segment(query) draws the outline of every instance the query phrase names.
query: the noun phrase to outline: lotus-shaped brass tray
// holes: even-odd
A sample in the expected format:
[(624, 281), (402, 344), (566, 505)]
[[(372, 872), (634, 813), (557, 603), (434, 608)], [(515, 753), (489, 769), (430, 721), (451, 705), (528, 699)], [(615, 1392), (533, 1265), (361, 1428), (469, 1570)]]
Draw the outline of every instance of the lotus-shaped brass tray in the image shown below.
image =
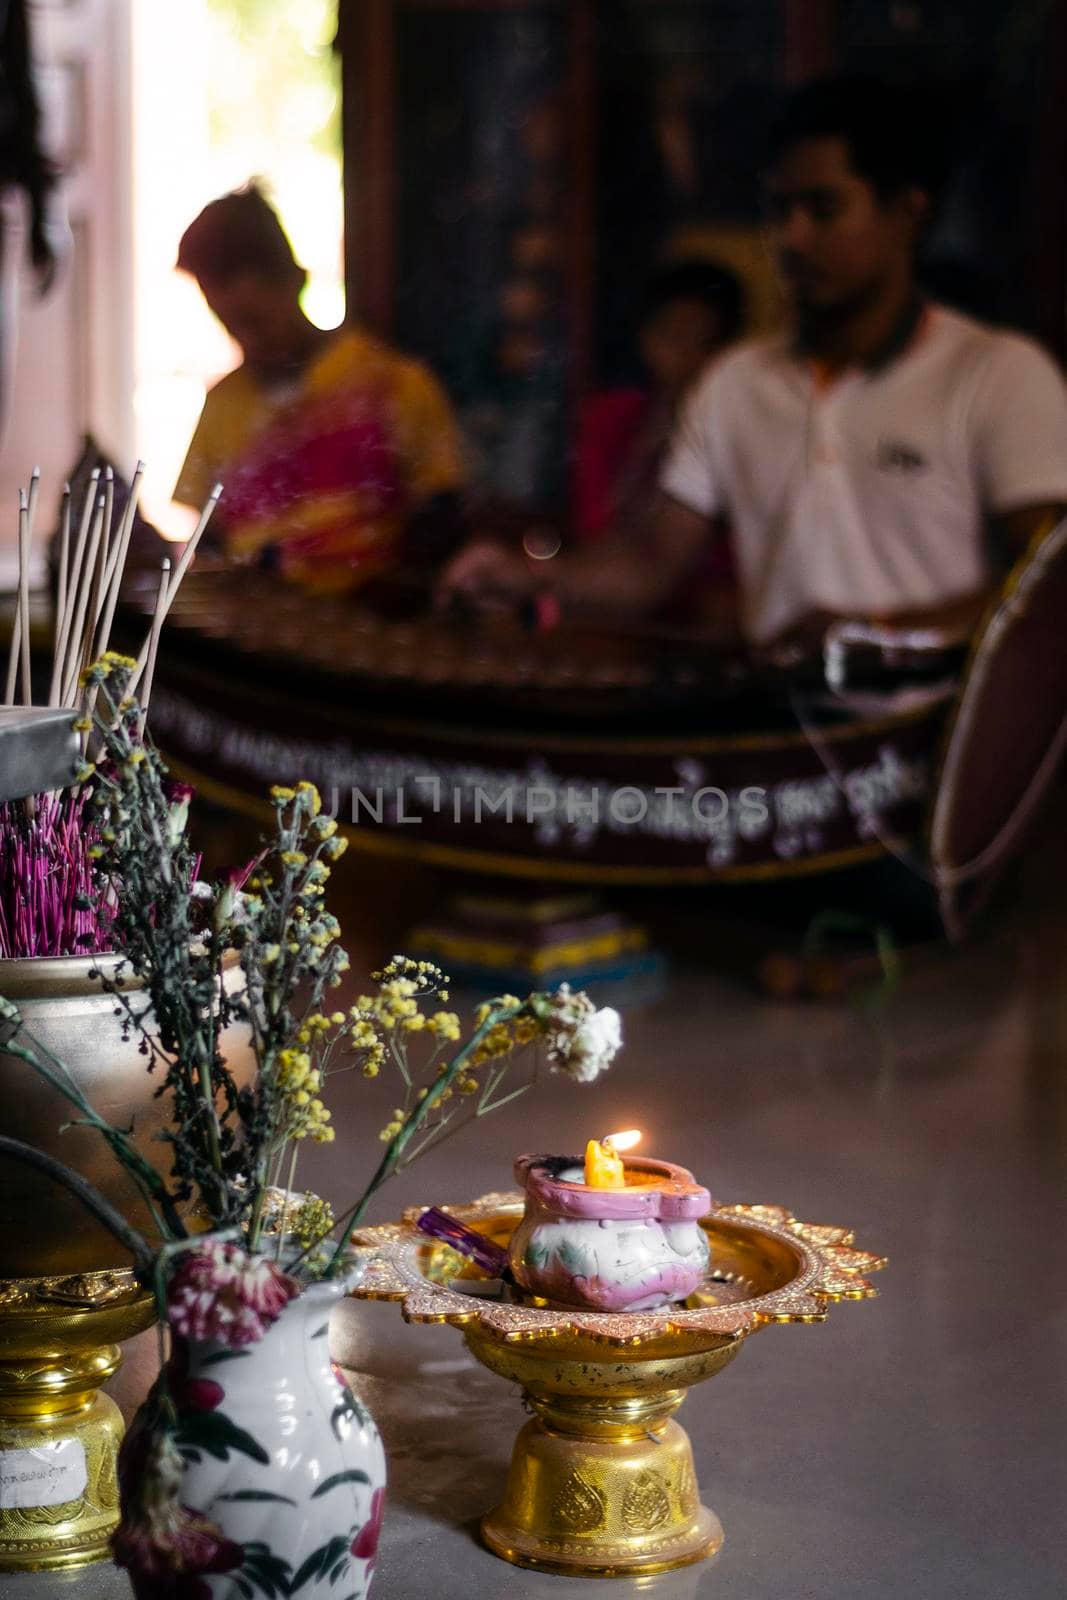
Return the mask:
[[(716, 1207), (702, 1222), (710, 1247), (709, 1273), (685, 1303), (637, 1313), (607, 1314), (477, 1294), (480, 1269), (413, 1226), (422, 1208), (414, 1208), (398, 1223), (363, 1230), (355, 1240), (365, 1268), (356, 1297), (401, 1301), (405, 1320), (459, 1326), (472, 1353), (491, 1370), (521, 1385), (535, 1415), (517, 1437), (503, 1502), (482, 1521), (483, 1538), (494, 1552), (523, 1567), (588, 1576), (625, 1576), (669, 1570), (711, 1555), (722, 1545), (723, 1531), (714, 1513), (701, 1505), (688, 1436), (673, 1418), (689, 1387), (727, 1366), (750, 1334), (772, 1323), (823, 1321), (830, 1302), (874, 1296), (866, 1275), (885, 1265), (884, 1259), (856, 1248), (849, 1229), (802, 1223), (775, 1204)], [(441, 1208), (504, 1245), (523, 1214), (522, 1196), (492, 1193), (469, 1204)]]

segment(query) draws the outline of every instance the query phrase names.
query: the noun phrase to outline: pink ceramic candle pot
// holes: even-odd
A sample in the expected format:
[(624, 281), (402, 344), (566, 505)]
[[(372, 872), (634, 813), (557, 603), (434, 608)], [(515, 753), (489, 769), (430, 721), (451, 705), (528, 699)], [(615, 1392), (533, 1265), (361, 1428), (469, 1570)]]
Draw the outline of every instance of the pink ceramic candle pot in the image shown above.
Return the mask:
[(651, 1309), (686, 1297), (701, 1283), (707, 1271), (709, 1246), (698, 1220), (711, 1210), (711, 1196), (684, 1167), (650, 1158), (625, 1159), (625, 1188), (587, 1187), (580, 1158), (527, 1154), (516, 1161), (515, 1177), (525, 1190), (525, 1214), (509, 1245), (510, 1264), (516, 1283), (531, 1293), (560, 1304), (613, 1313)]

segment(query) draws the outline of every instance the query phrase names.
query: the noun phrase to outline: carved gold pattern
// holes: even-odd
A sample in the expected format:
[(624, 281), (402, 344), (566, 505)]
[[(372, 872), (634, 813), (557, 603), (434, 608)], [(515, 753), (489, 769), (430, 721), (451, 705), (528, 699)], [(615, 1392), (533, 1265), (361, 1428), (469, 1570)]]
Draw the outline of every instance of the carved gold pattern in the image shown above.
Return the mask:
[(19, 1279), (0, 1279), (0, 1308), (6, 1312), (22, 1310), (38, 1314), (43, 1305), (54, 1304), (90, 1309), (136, 1298), (142, 1291), (132, 1271), (117, 1269)]
[(656, 1473), (646, 1470), (636, 1477), (624, 1496), (621, 1512), (621, 1520), (629, 1531), (636, 1534), (650, 1534), (670, 1520), (671, 1514), (670, 1499), (662, 1480)]
[(580, 1471), (574, 1470), (564, 1482), (553, 1504), (553, 1515), (560, 1525), (575, 1533), (590, 1533), (602, 1527), (605, 1520), (606, 1503), (604, 1494), (584, 1477)]

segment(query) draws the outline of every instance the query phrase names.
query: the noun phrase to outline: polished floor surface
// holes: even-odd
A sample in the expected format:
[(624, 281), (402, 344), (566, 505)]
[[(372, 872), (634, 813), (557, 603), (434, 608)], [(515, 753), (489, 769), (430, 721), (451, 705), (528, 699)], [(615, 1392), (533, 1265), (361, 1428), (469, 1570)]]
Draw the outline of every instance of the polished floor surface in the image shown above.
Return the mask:
[[(1067, 1591), (1063, 1517), (1067, 1496), (1067, 1274), (1063, 1163), (1067, 1125), (1067, 937), (1061, 895), (1035, 860), (1027, 915), (1003, 919), (967, 950), (919, 963), (891, 996), (866, 989), (835, 1005), (772, 1005), (738, 982), (705, 975), (688, 937), (679, 936), (674, 972), (660, 996), (626, 1014), (626, 1047), (609, 1079), (589, 1091), (555, 1081), (428, 1159), (382, 1196), (380, 1218), (415, 1200), (461, 1200), (509, 1183), (510, 1158), (519, 1150), (576, 1148), (589, 1134), (637, 1124), (647, 1130), (647, 1149), (693, 1167), (720, 1199), (783, 1202), (806, 1220), (852, 1225), (860, 1243), (891, 1257), (877, 1301), (833, 1307), (825, 1325), (763, 1330), (725, 1374), (690, 1395), (680, 1416), (692, 1436), (703, 1493), (725, 1524), (726, 1544), (715, 1562), (642, 1583), (616, 1581), (604, 1591), (613, 1600), (640, 1593), (672, 1600), (823, 1600), (1048, 1600)], [(375, 1600), (588, 1600), (596, 1585), (521, 1572), (498, 1561), (478, 1545), (475, 1519), (495, 1501), (522, 1412), (517, 1393), (473, 1363), (454, 1329), (404, 1326), (395, 1306), (344, 1304), (334, 1325), (335, 1348), (380, 1422), (390, 1457), (390, 1493)], [(393, 1102), (387, 1085), (351, 1081), (338, 1120), (350, 1128), (321, 1182), (339, 1198), (377, 1146), (374, 1135)], [(0, 1579), (3, 1600), (126, 1596), (123, 1576), (100, 1567), (71, 1578)], [(134, 1348), (112, 1391), (126, 1407), (145, 1389), (154, 1351), (150, 1337)]]

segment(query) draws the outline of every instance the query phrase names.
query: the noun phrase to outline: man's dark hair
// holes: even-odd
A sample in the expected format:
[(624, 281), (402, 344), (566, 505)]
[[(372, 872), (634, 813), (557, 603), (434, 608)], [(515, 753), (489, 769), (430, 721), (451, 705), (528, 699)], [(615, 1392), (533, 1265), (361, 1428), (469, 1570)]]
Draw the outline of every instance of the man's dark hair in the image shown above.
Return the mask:
[(882, 200), (887, 200), (910, 188), (920, 188), (934, 201), (944, 181), (946, 160), (945, 134), (928, 95), (918, 86), (899, 87), (876, 78), (856, 75), (814, 81), (800, 88), (788, 101), (771, 130), (769, 156), (771, 167), (803, 141), (838, 137), (847, 145), (852, 170), (871, 185)]
[(679, 301), (694, 301), (704, 304), (717, 314), (723, 339), (731, 341), (737, 338), (743, 330), (747, 315), (745, 290), (739, 277), (729, 268), (719, 263), (702, 259), (688, 259), (665, 267), (655, 274), (647, 285), (641, 310), (641, 323), (646, 322), (667, 305)]
[(177, 263), (178, 269), (189, 273), (201, 282), (224, 283), (244, 274), (254, 274), (279, 282), (289, 281), (301, 271), (279, 217), (258, 186), (253, 182), (208, 204), (186, 230), (180, 242)]

